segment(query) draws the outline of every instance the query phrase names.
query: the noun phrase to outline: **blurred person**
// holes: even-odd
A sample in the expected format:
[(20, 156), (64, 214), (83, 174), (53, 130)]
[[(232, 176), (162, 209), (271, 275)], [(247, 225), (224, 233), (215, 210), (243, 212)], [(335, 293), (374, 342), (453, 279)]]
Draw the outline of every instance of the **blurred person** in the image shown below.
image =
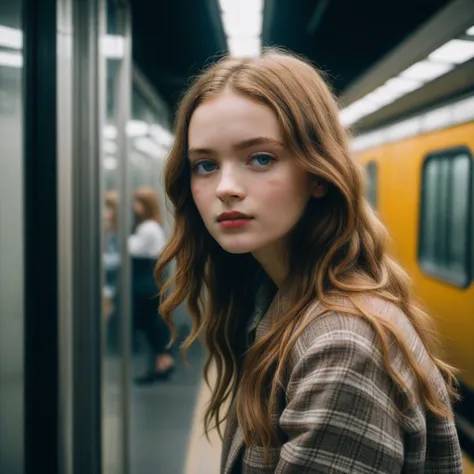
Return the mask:
[(206, 432), (225, 423), (221, 473), (412, 473), (460, 473), (462, 460), (450, 401), (457, 396), (454, 369), (441, 359), (431, 320), (414, 301), (408, 275), (387, 253), (387, 232), (364, 199), (362, 171), (350, 155), (347, 134), (340, 122), (338, 106), (320, 72), (301, 58), (269, 48), (260, 58), (242, 59), (225, 58), (200, 75), (184, 97), (178, 110), (174, 145), (167, 160), (165, 174), (166, 190), (175, 208), (175, 228), (155, 268), (156, 279), (172, 258), (177, 260), (176, 274), (166, 286), (171, 290), (160, 309), (174, 334), (171, 311), (186, 299), (194, 322), (192, 332), (184, 345), (185, 350), (204, 331), (209, 352), (205, 373), (215, 364), (217, 376), (205, 418)]
[(104, 222), (104, 251), (103, 260), (105, 272), (105, 279), (104, 294), (105, 298), (104, 305), (104, 314), (107, 326), (107, 345), (109, 350), (113, 352), (117, 350), (119, 337), (119, 297), (117, 289), (118, 285), (118, 277), (121, 260), (118, 246), (117, 225), (117, 212), (119, 200), (119, 194), (115, 191), (108, 191), (105, 193)]
[(135, 229), (128, 242), (129, 252), (132, 258), (132, 299), (134, 324), (136, 328), (142, 330), (153, 352), (153, 367), (143, 376), (135, 380), (139, 384), (150, 384), (157, 380), (166, 380), (174, 370), (174, 360), (167, 346), (170, 340), (170, 331), (158, 313), (159, 289), (155, 283), (153, 275), (153, 270), (159, 254), (166, 242), (158, 200), (158, 196), (155, 189), (143, 187), (136, 190), (134, 194), (133, 208), (135, 219)]

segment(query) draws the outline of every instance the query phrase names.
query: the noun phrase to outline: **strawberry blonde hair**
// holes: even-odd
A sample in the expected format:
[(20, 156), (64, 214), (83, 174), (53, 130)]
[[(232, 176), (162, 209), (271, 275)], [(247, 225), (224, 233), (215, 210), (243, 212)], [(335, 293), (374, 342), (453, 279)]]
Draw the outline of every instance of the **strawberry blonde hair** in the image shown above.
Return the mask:
[[(159, 309), (175, 335), (171, 314), (186, 299), (193, 322), (193, 330), (183, 346), (186, 350), (203, 332), (209, 351), (205, 372), (207, 382), (211, 363), (216, 364), (217, 376), (205, 417), (206, 432), (215, 426), (219, 428), (227, 416), (227, 401), (237, 399), (237, 416), (247, 442), (267, 448), (279, 442), (278, 433), (271, 427), (270, 408), (278, 399), (287, 362), (295, 342), (308, 323), (302, 320), (311, 304), (318, 299), (326, 309), (359, 316), (372, 326), (379, 338), (387, 372), (398, 387), (408, 389), (389, 363), (389, 341), (394, 339), (401, 349), (416, 379), (421, 399), (429, 411), (439, 416), (452, 417), (451, 405), (442, 399), (394, 325), (382, 317), (372, 314), (363, 307), (363, 298), (372, 295), (390, 302), (402, 310), (410, 321), (433, 361), (445, 378), (448, 392), (455, 396), (455, 379), (452, 368), (440, 359), (432, 321), (412, 299), (410, 281), (406, 273), (387, 253), (388, 232), (374, 214), (363, 195), (363, 174), (350, 155), (347, 133), (340, 122), (338, 105), (321, 74), (307, 62), (291, 54), (269, 48), (260, 58), (244, 59), (225, 58), (202, 73), (184, 96), (177, 112), (175, 138), (165, 169), (166, 191), (174, 206), (174, 229), (156, 267), (156, 278), (171, 260), (176, 259), (176, 273), (166, 286), (170, 291)], [(269, 107), (277, 117), (288, 147), (298, 165), (315, 177), (328, 183), (329, 190), (324, 198), (310, 201), (290, 237), (290, 285), (287, 302), (271, 331), (250, 348), (246, 348), (246, 323), (253, 310), (255, 277), (260, 267), (250, 254), (234, 255), (223, 250), (209, 234), (194, 203), (190, 188), (190, 168), (187, 158), (189, 122), (198, 105), (228, 89)], [(351, 304), (336, 304), (342, 298)]]

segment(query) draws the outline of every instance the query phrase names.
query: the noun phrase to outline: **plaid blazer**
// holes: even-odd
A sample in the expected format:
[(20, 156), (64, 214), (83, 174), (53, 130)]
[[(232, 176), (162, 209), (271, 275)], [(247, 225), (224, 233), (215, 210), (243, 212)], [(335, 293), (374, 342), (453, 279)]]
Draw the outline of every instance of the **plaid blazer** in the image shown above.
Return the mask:
[[(283, 409), (275, 409), (273, 422), (286, 437), (286, 442), (270, 450), (270, 465), (265, 466), (263, 447), (245, 445), (242, 431), (237, 422), (234, 406), (230, 409), (224, 438), (221, 462), (221, 474), (252, 474), (349, 473), (372, 474), (397, 473), (424, 474), (447, 474), (462, 473), (462, 459), (454, 421), (436, 418), (415, 399), (406, 415), (401, 416), (397, 411), (402, 396), (406, 399), (410, 394), (398, 394), (384, 367), (382, 355), (373, 329), (362, 318), (331, 312), (315, 318), (298, 339), (289, 362), (289, 376), (286, 383), (286, 402)], [(448, 396), (442, 376), (430, 360), (424, 347), (406, 316), (396, 306), (374, 298), (367, 301), (371, 312), (392, 320), (401, 331), (410, 349), (434, 383), (443, 399), (447, 400)], [(393, 344), (390, 351), (391, 364), (415, 394), (415, 381), (400, 350)], [(256, 340), (260, 339), (272, 326), (272, 306), (256, 326)], [(309, 313), (310, 317), (318, 312), (317, 303)]]

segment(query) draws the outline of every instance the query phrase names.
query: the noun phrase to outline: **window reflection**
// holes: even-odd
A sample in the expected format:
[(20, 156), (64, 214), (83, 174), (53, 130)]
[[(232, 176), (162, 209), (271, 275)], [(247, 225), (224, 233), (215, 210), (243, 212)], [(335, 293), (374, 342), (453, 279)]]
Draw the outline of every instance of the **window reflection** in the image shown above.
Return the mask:
[(18, 0), (1, 0), (0, 5), (0, 227), (1, 231), (0, 246), (0, 430), (0, 473), (22, 474), (24, 462), (24, 367), (23, 344), (24, 334), (23, 293), (23, 177), (23, 97), (22, 83), (23, 79), (22, 26), (22, 2)]

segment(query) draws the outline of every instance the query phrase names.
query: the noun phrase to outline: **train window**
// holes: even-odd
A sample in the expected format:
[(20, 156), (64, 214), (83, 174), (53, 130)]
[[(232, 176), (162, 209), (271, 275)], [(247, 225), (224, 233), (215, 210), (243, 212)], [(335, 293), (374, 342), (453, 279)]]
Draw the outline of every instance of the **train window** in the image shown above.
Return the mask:
[(378, 187), (378, 169), (376, 161), (369, 161), (366, 166), (367, 181), (366, 188), (366, 197), (373, 209), (377, 209), (377, 201), (378, 195), (377, 191)]
[(467, 148), (463, 147), (429, 154), (426, 159), (423, 167), (421, 205), (419, 252), (420, 265), (424, 272), (442, 280), (447, 281), (458, 286), (465, 287), (471, 282), (472, 274), (472, 268), (470, 254), (473, 187), (473, 169), (472, 156)]

